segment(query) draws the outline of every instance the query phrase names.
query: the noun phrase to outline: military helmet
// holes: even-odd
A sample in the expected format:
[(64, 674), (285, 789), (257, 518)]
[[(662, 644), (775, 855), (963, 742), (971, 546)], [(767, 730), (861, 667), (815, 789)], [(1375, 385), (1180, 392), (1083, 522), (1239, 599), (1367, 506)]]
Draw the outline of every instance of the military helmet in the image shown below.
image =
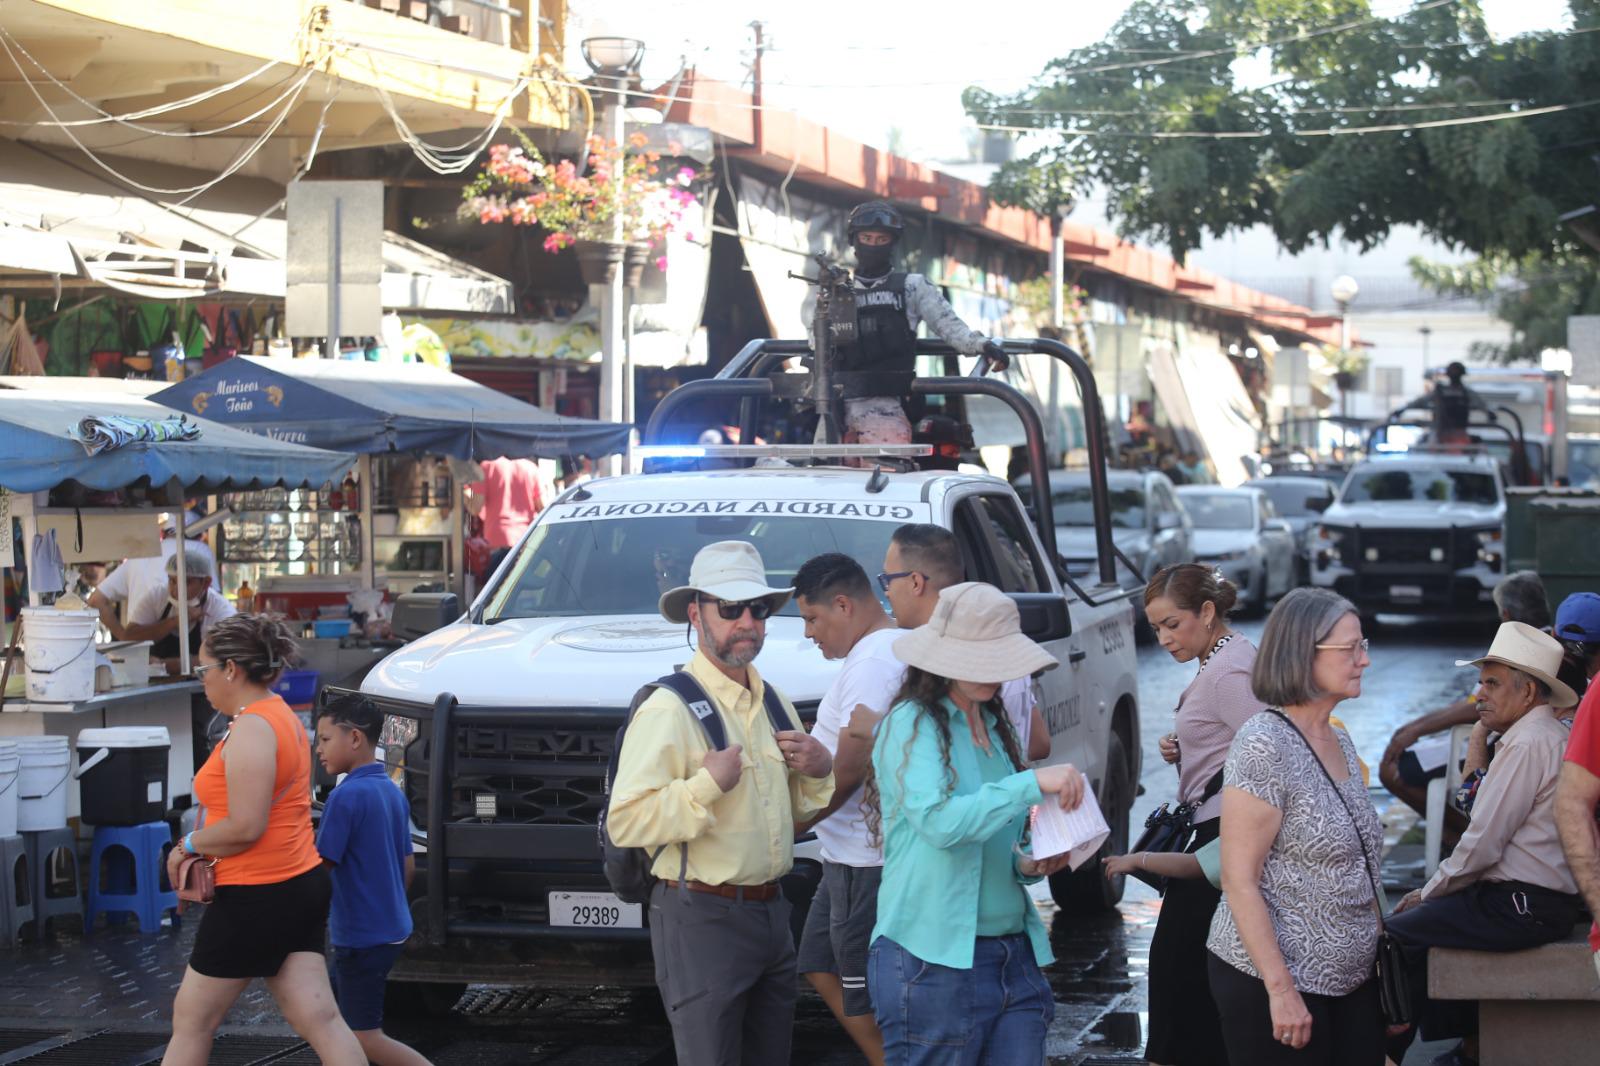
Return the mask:
[(896, 207), (884, 201), (870, 201), (857, 206), (851, 211), (848, 219), (847, 232), (848, 238), (853, 241), (857, 233), (866, 230), (884, 230), (893, 234), (897, 240), (904, 231), (904, 219)]

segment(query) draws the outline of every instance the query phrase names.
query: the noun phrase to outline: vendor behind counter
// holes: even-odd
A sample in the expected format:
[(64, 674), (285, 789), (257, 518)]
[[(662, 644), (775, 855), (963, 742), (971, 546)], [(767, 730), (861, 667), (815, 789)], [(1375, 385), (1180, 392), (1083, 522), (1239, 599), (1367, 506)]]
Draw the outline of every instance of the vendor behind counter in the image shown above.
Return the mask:
[[(128, 623), (110, 625), (113, 636), (120, 640), (152, 640), (151, 657), (164, 662), (169, 675), (177, 676), (181, 668), (181, 640), (186, 638), (180, 634), (178, 559), (175, 553), (166, 560), (166, 584), (146, 590), (139, 600), (130, 603)], [(183, 550), (187, 579), (186, 594), (191, 627), (186, 637), (192, 663), (198, 654), (203, 639), (215, 623), (237, 613), (233, 605), (213, 587), (207, 564), (208, 555), (195, 545), (186, 545)]]

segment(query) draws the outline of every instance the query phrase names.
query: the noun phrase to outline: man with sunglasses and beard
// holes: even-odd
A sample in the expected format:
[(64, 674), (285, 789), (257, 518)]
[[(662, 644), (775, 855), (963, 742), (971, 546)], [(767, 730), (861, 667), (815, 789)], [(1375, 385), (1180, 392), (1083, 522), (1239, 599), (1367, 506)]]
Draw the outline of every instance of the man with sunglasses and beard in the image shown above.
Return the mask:
[(774, 729), (764, 702), (766, 685), (752, 664), (763, 646), (766, 619), (788, 601), (793, 589), (769, 587), (759, 553), (746, 542), (724, 541), (702, 547), (693, 560), (688, 583), (662, 594), (658, 608), (667, 621), (689, 625), (699, 646), (685, 669), (713, 704), (727, 735), (727, 747), (713, 751), (697, 718), (672, 691), (659, 687), (640, 705), (628, 726), (613, 785), (607, 827), (618, 847), (643, 848), (653, 857), (649, 923), (657, 983), (671, 1023), (678, 1062), (707, 1066), (788, 1063), (798, 979), (789, 908), (777, 882), (791, 869), (795, 826), (825, 809), (834, 789), (828, 749), (806, 733), (790, 701), (778, 695), (789, 729)]

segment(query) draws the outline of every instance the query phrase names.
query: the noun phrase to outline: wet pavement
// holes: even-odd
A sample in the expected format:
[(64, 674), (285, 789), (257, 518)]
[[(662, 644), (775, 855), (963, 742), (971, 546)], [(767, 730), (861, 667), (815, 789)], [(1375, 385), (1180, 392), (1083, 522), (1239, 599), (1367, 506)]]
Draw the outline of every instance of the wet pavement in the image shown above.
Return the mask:
[[(33, 1066), (134, 1066), (157, 1062), (196, 922), (188, 921), (144, 937), (125, 927), (80, 936), (70, 921), (49, 940), (11, 949), (0, 963), (0, 1066), (23, 1061)], [(474, 987), (444, 1016), (430, 1019), (413, 1010), (391, 1018), (389, 1029), (441, 1066), (599, 1066), (667, 1066), (673, 1062), (668, 1028), (654, 990), (575, 988), (556, 992)], [(1161, 904), (1152, 891), (1132, 880), (1117, 912), (1094, 917), (1063, 915), (1044, 902), (1057, 960), (1047, 971), (1058, 1003), (1046, 1050), (1054, 1066), (1095, 1066), (1141, 1062), (1149, 943)], [(1491, 634), (1479, 630), (1393, 624), (1376, 633), (1362, 698), (1339, 708), (1364, 758), (1374, 766), (1393, 728), (1408, 717), (1456, 699), (1471, 685), (1471, 673), (1454, 667), (1454, 661), (1482, 651)], [(1194, 672), (1152, 646), (1139, 649), (1144, 761), (1135, 822), (1160, 802), (1173, 799), (1175, 776), (1156, 753), (1156, 740), (1171, 727), (1171, 711)], [(230, 1014), (212, 1061), (219, 1064), (316, 1063), (316, 1059), (284, 1025), (264, 987), (255, 983)], [(818, 1066), (861, 1061), (819, 1000), (806, 990), (797, 1013), (794, 1062)], [(1401, 841), (1386, 866), (1386, 878), (1397, 890), (1417, 881), (1417, 848)], [(1400, 841), (1411, 820), (1392, 815), (1390, 841)], [(1262, 624), (1258, 619), (1239, 626), (1247, 637), (1258, 640)], [(1407, 1062), (1427, 1061), (1421, 1048)], [(1380, 811), (1390, 806), (1387, 796), (1378, 796)]]

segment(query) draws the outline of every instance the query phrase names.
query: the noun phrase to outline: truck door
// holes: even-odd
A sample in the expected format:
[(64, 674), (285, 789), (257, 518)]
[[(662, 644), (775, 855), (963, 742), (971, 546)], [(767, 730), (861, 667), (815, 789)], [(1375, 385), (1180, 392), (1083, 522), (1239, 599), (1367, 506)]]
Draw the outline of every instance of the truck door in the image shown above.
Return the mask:
[[(960, 543), (969, 579), (988, 582), (1008, 593), (1051, 592), (1060, 591), (1046, 568), (1035, 539), (1014, 496), (1006, 491), (982, 491), (961, 498), (955, 504), (952, 529)], [(1035, 698), (1052, 735), (1052, 750), (1045, 763), (1071, 762), (1095, 780), (1100, 774), (1103, 748), (1092, 743), (1083, 716), (1085, 707), (1094, 706), (1094, 696), (1082, 675), (1085, 658), (1084, 641), (1089, 638), (1075, 630), (1067, 637), (1043, 645), (1062, 664), (1033, 680)]]

